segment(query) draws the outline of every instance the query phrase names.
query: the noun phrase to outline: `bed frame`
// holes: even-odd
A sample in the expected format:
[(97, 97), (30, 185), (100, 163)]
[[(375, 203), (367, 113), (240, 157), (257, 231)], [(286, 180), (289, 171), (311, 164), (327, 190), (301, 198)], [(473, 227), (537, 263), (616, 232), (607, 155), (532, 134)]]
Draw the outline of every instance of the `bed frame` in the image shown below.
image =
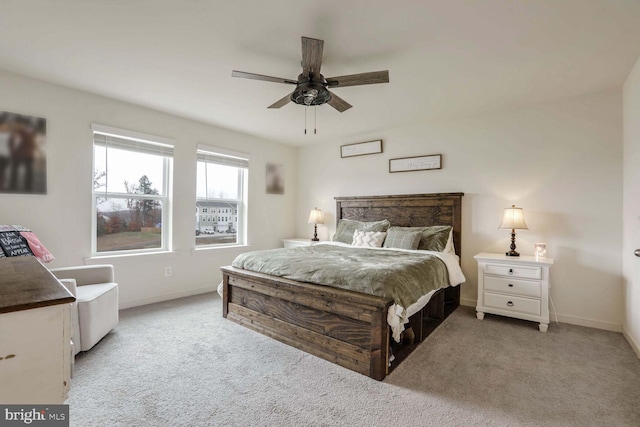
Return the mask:
[[(295, 281), (227, 266), (221, 268), (223, 275), (223, 317), (299, 349), (380, 381), (390, 372), (389, 359), (390, 332), (387, 322), (387, 310), (394, 303), (391, 299), (313, 284)], [(461, 202), (463, 193), (439, 193), (434, 194), (347, 197), (336, 197), (337, 207), (336, 212), (337, 220), (344, 219), (371, 221), (387, 219), (395, 226), (417, 226), (452, 225), (455, 250), (460, 256), (461, 240)], [(412, 344), (394, 348), (393, 368), (404, 358), (459, 305), (460, 294), (458, 285), (438, 291), (423, 309), (409, 319), (416, 339)]]

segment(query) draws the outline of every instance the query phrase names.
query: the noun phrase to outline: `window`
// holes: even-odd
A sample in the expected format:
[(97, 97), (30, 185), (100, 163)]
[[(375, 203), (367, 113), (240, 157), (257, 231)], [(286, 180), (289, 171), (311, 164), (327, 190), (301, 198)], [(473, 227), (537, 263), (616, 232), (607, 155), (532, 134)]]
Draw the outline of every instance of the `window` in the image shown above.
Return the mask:
[[(215, 149), (201, 147), (197, 151), (197, 159), (196, 209), (203, 212), (207, 209), (214, 215), (209, 217), (210, 221), (206, 222), (203, 215), (197, 215), (195, 226), (196, 246), (244, 244), (246, 239), (246, 188), (248, 169), (248, 159), (240, 154), (223, 153)], [(235, 218), (224, 217), (219, 214), (231, 210), (239, 212)]]
[(93, 226), (93, 254), (145, 252), (149, 251), (170, 250), (170, 183), (172, 168), (173, 146), (168, 139), (97, 125), (93, 125), (94, 153), (93, 198), (94, 219)]

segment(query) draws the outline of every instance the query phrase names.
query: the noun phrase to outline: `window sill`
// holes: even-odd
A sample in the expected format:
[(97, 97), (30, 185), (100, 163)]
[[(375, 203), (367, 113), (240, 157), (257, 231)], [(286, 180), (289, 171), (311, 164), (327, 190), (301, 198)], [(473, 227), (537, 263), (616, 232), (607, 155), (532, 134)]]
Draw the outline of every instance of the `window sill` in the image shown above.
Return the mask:
[(179, 253), (176, 251), (158, 251), (156, 252), (149, 252), (126, 254), (97, 255), (95, 255), (90, 257), (84, 258), (85, 265), (89, 265), (107, 261), (112, 260), (133, 258), (136, 257), (150, 257), (165, 256), (172, 257), (177, 255)]
[(250, 248), (252, 246), (245, 244), (236, 244), (232, 245), (208, 246), (198, 247), (191, 250), (191, 254), (194, 255), (202, 254), (206, 253), (210, 251), (215, 251), (228, 249), (233, 250), (246, 248)]

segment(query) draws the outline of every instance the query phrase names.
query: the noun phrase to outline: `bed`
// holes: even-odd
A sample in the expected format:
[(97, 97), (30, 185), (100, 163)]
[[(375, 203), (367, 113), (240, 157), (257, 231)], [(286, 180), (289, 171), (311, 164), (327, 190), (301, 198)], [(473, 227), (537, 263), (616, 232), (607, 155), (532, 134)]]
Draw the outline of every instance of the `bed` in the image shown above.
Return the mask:
[[(390, 338), (392, 333), (387, 320), (395, 302), (389, 297), (373, 295), (280, 277), (231, 266), (222, 267), (223, 317), (299, 349), (380, 381), (426, 338), (459, 304), (459, 286), (442, 288), (433, 292), (425, 306), (410, 317), (408, 325), (416, 337), (400, 345)], [(341, 219), (371, 222), (387, 219), (394, 227), (452, 226), (453, 247), (459, 257), (461, 246), (461, 202), (463, 193), (438, 193), (434, 194), (344, 197), (336, 197), (336, 217), (338, 223)]]

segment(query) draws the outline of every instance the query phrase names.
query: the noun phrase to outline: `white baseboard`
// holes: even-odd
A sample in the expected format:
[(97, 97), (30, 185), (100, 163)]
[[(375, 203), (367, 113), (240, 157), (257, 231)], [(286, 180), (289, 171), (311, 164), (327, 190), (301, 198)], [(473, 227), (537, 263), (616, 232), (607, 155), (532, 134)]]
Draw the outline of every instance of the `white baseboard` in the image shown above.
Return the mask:
[[(617, 332), (622, 332), (622, 325), (611, 322), (602, 321), (574, 316), (558, 315), (557, 317), (559, 322), (599, 329)], [(460, 305), (474, 307), (477, 305), (477, 301), (472, 299), (467, 299), (461, 298)], [(556, 321), (556, 313), (550, 313), (550, 322), (552, 323)]]
[(161, 302), (181, 298), (206, 293), (215, 292), (217, 288), (216, 284), (204, 287), (175, 292), (147, 298), (125, 301), (120, 302), (119, 310), (140, 306)]
[[(558, 321), (562, 323), (566, 323), (581, 326), (611, 331), (620, 333), (622, 330), (622, 325), (616, 323), (573, 316), (562, 315), (558, 315)], [(556, 316), (554, 313), (550, 313), (550, 322), (554, 322), (556, 320)]]
[(460, 305), (474, 307), (477, 305), (477, 301), (472, 299), (461, 298), (460, 301)]
[(623, 325), (622, 329), (622, 333), (625, 338), (639, 359), (640, 357), (640, 346), (628, 332)]

